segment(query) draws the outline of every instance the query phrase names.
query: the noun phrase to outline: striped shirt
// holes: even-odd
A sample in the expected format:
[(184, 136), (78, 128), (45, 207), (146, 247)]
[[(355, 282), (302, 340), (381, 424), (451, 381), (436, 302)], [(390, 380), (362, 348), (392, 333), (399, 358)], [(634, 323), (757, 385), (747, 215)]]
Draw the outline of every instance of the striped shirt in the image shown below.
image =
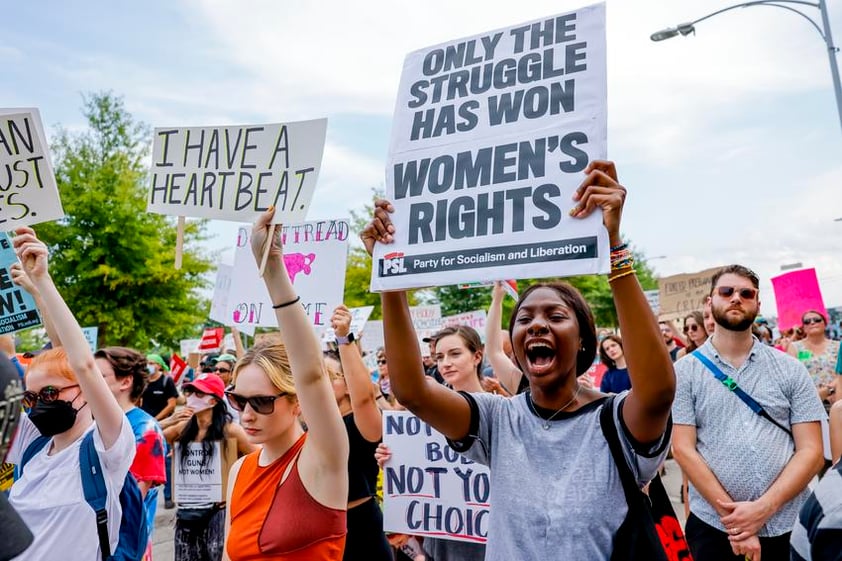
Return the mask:
[(833, 469), (828, 472), (802, 507), (797, 523), (791, 534), (791, 561), (842, 561), (842, 463), (838, 463)]
[[(761, 497), (779, 476), (794, 454), (794, 442), (788, 434), (749, 408), (737, 395), (725, 388), (697, 358), (689, 355), (675, 363), (677, 387), (673, 410), (673, 420), (676, 425), (696, 426), (697, 450), (733, 501), (754, 501)], [(797, 359), (761, 343), (756, 339), (748, 357), (738, 370), (721, 358), (710, 337), (700, 348), (701, 352), (761, 405), (778, 423), (790, 429), (793, 424), (820, 421), (826, 414), (807, 370)], [(758, 533), (759, 537), (771, 537), (786, 534), (792, 530), (799, 510), (809, 493), (806, 488), (771, 517)], [(689, 493), (691, 510), (699, 519), (722, 532), (726, 531), (717, 512), (691, 483)]]

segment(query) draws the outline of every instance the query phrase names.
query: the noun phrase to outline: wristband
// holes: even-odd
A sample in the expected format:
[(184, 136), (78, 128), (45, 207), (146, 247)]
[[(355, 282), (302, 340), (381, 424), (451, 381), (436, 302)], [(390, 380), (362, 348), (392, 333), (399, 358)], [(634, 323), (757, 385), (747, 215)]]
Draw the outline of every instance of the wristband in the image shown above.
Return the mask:
[(294, 304), (300, 301), (300, 296), (296, 296), (296, 298), (287, 302), (275, 305), (271, 305), (273, 309), (280, 309)]

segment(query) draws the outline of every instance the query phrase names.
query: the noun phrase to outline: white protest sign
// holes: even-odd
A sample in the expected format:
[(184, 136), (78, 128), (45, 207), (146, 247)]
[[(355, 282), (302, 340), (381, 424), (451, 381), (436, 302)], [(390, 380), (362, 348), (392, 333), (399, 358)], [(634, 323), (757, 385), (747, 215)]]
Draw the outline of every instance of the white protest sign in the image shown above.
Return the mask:
[(463, 313), (445, 317), (442, 320), (443, 327), (448, 327), (452, 326), (463, 325), (471, 327), (477, 331), (482, 339), (484, 337), (487, 320), (487, 314), (486, 310), (475, 310), (475, 311)]
[[(356, 338), (360, 338), (367, 321), (372, 312), (373, 312), (374, 306), (364, 306), (362, 307), (349, 308), (349, 312), (351, 313), (351, 320), (350, 331), (354, 334)], [(329, 343), (334, 341), (336, 337), (334, 330), (328, 325), (323, 334), (322, 339), (322, 343)]]
[(230, 291), (233, 268), (231, 265), (219, 264), (217, 267), (217, 272), (209, 317), (213, 320), (224, 324), (228, 318), (227, 311), (227, 303)]
[(394, 204), (395, 243), (375, 245), (371, 289), (376, 291), (459, 284), (483, 279), (535, 278), (609, 272), (608, 238), (599, 211), (582, 220), (569, 217), (574, 195), (589, 161), (606, 157), (606, 102), (605, 5), (601, 4), (412, 52), (406, 57), (398, 92), (386, 173), (387, 198)]
[(383, 411), (384, 425), (383, 443), (391, 448), (392, 457), (384, 466), (383, 481), (384, 531), (479, 543), (486, 543), (490, 509), (490, 478), (488, 468), (464, 457), (452, 450), (447, 444), (444, 436), (410, 413), (401, 411)]
[[(318, 333), (328, 326), (333, 310), (343, 302), (345, 274), (350, 226), (347, 219), (317, 221), (282, 227), (281, 232), (284, 262), (298, 296)], [(251, 227), (241, 227), (238, 234), (233, 273), (227, 309), (225, 324), (236, 327), (245, 326), (278, 327), (271, 301), (263, 280), (258, 275), (258, 268), (250, 246)]]
[[(205, 452), (202, 443), (190, 442), (185, 450), (180, 443), (176, 443), (172, 462), (174, 475), (173, 484), (176, 502), (182, 504), (197, 503), (202, 504), (220, 502), (224, 500), (222, 492), (223, 482), (221, 442), (214, 442), (212, 455)], [(187, 455), (183, 462), (181, 456), (185, 451)]]
[(410, 314), (414, 328), (416, 332), (420, 349), (425, 349), (428, 345), (422, 340), (432, 336), (442, 328), (441, 309), (438, 303), (433, 305), (423, 305), (410, 307)]
[(81, 328), (87, 342), (92, 352), (96, 352), (97, 348), (98, 334), (98, 329), (97, 325), (92, 327), (87, 327)]
[[(373, 357), (377, 350), (385, 345), (383, 325), (382, 320), (370, 320), (366, 322), (363, 331), (361, 341), (363, 352), (368, 354), (365, 358), (369, 356)], [(376, 362), (371, 364), (367, 363), (372, 368), (376, 366)]]
[(180, 353), (182, 357), (188, 357), (188, 355), (192, 353), (199, 352), (198, 349), (201, 339), (186, 339), (180, 341)]
[(0, 190), (5, 194), (0, 200), (0, 231), (10, 231), (20, 227), (58, 219), (64, 216), (45, 135), (38, 110), (34, 108), (20, 109), (0, 109)]
[(154, 134), (150, 189), (147, 210), (160, 214), (209, 218), (245, 222), (251, 222), (270, 206), (275, 205), (274, 222), (289, 224), (304, 222), (318, 177), (324, 147), (327, 119), (278, 124), (208, 127), (156, 128)]

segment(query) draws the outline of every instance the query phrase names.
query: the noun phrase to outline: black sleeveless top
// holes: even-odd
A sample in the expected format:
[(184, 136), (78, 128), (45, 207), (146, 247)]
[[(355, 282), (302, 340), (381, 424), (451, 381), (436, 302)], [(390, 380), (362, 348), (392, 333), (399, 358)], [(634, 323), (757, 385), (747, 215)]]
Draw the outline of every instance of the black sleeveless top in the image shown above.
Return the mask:
[(352, 412), (343, 417), (349, 440), (349, 448), (348, 469), (349, 479), (348, 498), (349, 502), (375, 495), (379, 468), (374, 456), (379, 441), (373, 443), (366, 440), (360, 433), (354, 421), (354, 416)]

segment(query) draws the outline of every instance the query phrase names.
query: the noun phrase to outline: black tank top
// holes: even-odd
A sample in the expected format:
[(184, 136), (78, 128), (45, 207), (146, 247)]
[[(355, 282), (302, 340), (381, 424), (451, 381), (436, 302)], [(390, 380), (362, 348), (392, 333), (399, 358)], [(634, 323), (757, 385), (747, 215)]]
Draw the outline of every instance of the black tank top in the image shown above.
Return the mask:
[(349, 502), (375, 495), (379, 468), (374, 455), (379, 442), (369, 442), (361, 435), (354, 421), (354, 415), (351, 413), (343, 417), (348, 436), (350, 451), (348, 461), (348, 469), (349, 479), (348, 498)]

